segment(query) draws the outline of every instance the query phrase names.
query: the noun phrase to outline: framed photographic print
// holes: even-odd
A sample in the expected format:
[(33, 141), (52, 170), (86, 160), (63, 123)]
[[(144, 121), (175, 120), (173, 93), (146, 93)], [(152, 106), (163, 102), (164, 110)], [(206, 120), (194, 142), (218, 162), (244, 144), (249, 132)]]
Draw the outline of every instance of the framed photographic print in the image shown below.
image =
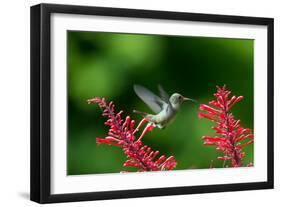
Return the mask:
[(46, 4), (42, 4), (31, 7), (31, 200), (42, 203), (77, 201), (216, 192), (273, 188), (273, 19), (265, 18), (126, 9)]

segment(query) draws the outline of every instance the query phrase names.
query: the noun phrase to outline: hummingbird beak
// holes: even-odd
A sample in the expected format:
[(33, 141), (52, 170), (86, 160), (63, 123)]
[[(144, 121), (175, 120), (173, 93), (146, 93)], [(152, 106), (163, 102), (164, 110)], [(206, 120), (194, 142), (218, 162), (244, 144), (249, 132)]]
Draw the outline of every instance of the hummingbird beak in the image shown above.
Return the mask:
[(197, 103), (197, 101), (186, 97), (183, 97), (183, 100), (186, 101), (191, 101), (195, 103)]

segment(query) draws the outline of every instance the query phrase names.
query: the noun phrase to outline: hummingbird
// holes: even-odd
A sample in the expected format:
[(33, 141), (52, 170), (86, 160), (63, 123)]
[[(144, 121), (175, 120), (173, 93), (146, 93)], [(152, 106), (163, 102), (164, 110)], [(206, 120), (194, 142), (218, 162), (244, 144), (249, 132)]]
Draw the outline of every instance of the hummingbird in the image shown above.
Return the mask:
[(170, 97), (168, 94), (163, 88), (161, 85), (158, 85), (158, 89), (160, 94), (160, 97), (156, 95), (152, 92), (146, 88), (140, 85), (134, 85), (134, 90), (138, 97), (149, 106), (149, 108), (156, 114), (151, 114), (144, 112), (133, 110), (133, 112), (138, 114), (142, 116), (150, 123), (155, 127), (157, 127), (161, 129), (163, 129), (175, 119), (176, 115), (179, 111), (182, 104), (186, 101), (190, 101), (197, 102), (194, 100), (186, 97), (178, 93), (173, 93)]

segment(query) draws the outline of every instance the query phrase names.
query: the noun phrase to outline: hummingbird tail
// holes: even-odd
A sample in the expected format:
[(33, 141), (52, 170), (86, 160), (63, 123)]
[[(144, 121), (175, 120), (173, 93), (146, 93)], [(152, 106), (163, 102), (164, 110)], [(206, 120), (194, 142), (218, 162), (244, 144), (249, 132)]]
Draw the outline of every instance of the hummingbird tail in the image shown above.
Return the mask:
[(147, 113), (138, 111), (137, 110), (133, 110), (133, 114), (134, 113), (138, 114), (144, 117), (147, 116)]

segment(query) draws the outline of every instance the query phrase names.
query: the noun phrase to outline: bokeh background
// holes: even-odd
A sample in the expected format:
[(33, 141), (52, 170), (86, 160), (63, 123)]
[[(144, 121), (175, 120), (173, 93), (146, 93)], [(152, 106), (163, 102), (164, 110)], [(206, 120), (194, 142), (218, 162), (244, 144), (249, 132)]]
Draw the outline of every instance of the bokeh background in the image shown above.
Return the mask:
[[(109, 101), (114, 101), (117, 111), (123, 110), (125, 115), (129, 115), (138, 122), (142, 119), (139, 115), (131, 113), (133, 109), (150, 112), (150, 110), (134, 93), (132, 84), (142, 84), (157, 94), (157, 84), (161, 84), (168, 93), (178, 92), (188, 97), (195, 99), (200, 103), (207, 103), (213, 99), (213, 94), (216, 90), (216, 85), (221, 86), (225, 84), (231, 90), (233, 95), (244, 95), (244, 100), (236, 105), (232, 111), (236, 119), (240, 119), (242, 126), (253, 129), (253, 62), (254, 40), (199, 37), (164, 36), (154, 35), (120, 34), (94, 32), (68, 31), (67, 35), (68, 41), (67, 55), (68, 85), (68, 146), (67, 165), (68, 175), (107, 173), (115, 173), (129, 169), (122, 166), (126, 158), (121, 149), (113, 146), (103, 145), (97, 145), (95, 141), (97, 137), (102, 138), (106, 136), (108, 129), (104, 124), (105, 118), (101, 116), (101, 110), (96, 106), (87, 104), (86, 99), (98, 96), (104, 97)], [(205, 119), (201, 120), (198, 119), (199, 104), (189, 102), (183, 106), (175, 121), (164, 130), (155, 129), (144, 137), (143, 142), (161, 153), (168, 156), (173, 155), (178, 164), (175, 170), (209, 168), (213, 159), (213, 167), (221, 168), (224, 162), (215, 160), (222, 153), (217, 151), (211, 146), (204, 146), (201, 137), (205, 135), (213, 136), (212, 123)], [(250, 145), (245, 149), (246, 155), (242, 163), (247, 164), (253, 161), (253, 154), (254, 146)]]

